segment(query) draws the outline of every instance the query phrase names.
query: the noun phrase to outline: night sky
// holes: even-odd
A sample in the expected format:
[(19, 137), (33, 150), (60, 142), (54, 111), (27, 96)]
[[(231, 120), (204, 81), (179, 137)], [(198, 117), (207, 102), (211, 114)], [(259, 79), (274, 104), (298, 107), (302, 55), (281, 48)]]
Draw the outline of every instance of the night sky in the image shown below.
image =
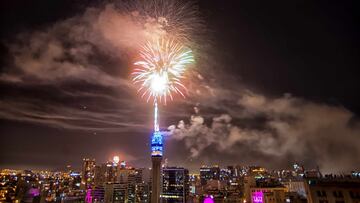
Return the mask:
[[(160, 106), (160, 127), (166, 132), (165, 155), (170, 165), (181, 165), (193, 170), (204, 164), (239, 165), (260, 165), (271, 168), (287, 168), (295, 161), (309, 168), (319, 166), (321, 170), (328, 172), (345, 172), (360, 168), (360, 84), (358, 70), (360, 66), (359, 54), (359, 5), (354, 1), (228, 1), (212, 0), (195, 2), (199, 27), (193, 31), (196, 63), (190, 69), (186, 82), (188, 89), (186, 98), (177, 97), (175, 101)], [(50, 1), (15, 0), (1, 2), (0, 67), (0, 168), (33, 168), (60, 169), (69, 164), (79, 168), (83, 157), (95, 158), (99, 164), (117, 155), (135, 167), (150, 166), (149, 142), (152, 130), (152, 105), (141, 99), (130, 81), (130, 75), (136, 53), (133, 42), (138, 34), (117, 7), (122, 1), (84, 1), (56, 0)]]

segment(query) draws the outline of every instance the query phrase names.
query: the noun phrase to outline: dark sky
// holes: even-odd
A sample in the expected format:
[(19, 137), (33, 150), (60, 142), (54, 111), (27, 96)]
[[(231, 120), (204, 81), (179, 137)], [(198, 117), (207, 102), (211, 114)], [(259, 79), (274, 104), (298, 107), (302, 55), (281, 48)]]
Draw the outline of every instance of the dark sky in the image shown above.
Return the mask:
[[(165, 130), (170, 126), (166, 142), (166, 157), (171, 165), (183, 165), (192, 169), (204, 164), (258, 164), (273, 168), (289, 167), (291, 163), (297, 161), (309, 167), (319, 166), (326, 171), (348, 171), (360, 167), (360, 123), (358, 117), (360, 113), (360, 101), (358, 71), (359, 63), (359, 5), (354, 1), (315, 2), (311, 1), (217, 1), (197, 1), (199, 9), (193, 25), (202, 24), (190, 30), (196, 45), (196, 63), (188, 77), (192, 78), (188, 84), (190, 88), (186, 99), (179, 98), (174, 102), (161, 107), (161, 127)], [(116, 154), (136, 166), (150, 166), (148, 142), (151, 132), (152, 113), (151, 105), (141, 100), (129, 81), (135, 50), (131, 40), (139, 33), (127, 21), (126, 13), (119, 9), (120, 1), (66, 1), (62, 0), (46, 1), (14, 1), (1, 2), (0, 79), (0, 132), (1, 136), (0, 167), (25, 168), (61, 168), (68, 164), (79, 167), (82, 157), (94, 157), (99, 162), (104, 162)]]

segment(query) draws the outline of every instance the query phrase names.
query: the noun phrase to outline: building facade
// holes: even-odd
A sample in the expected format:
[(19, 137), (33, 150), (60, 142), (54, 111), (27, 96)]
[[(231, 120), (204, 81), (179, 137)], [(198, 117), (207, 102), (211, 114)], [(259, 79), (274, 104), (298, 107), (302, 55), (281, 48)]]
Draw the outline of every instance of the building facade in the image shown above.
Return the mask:
[(337, 177), (329, 176), (322, 178), (306, 179), (305, 189), (306, 189), (308, 203), (360, 203), (360, 178), (344, 177)]
[(183, 203), (187, 202), (189, 195), (189, 173), (187, 169), (179, 167), (166, 167), (168, 168), (163, 168), (162, 173), (163, 178), (162, 179), (162, 192), (161, 199), (163, 203)]
[(212, 167), (206, 166), (202, 166), (200, 169), (200, 179), (201, 185), (206, 185), (208, 180), (219, 180), (220, 178), (220, 168), (217, 166), (210, 166)]
[(83, 160), (82, 172), (82, 176), (81, 187), (82, 189), (86, 189), (93, 186), (94, 182), (95, 174), (95, 159), (91, 159), (85, 158)]

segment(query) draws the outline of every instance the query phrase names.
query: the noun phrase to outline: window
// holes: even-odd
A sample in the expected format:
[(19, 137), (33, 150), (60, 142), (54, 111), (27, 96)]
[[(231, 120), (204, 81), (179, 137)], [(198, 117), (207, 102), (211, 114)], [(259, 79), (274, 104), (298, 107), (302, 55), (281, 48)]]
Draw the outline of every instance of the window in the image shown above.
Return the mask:
[(357, 192), (350, 191), (349, 193), (351, 198), (354, 199), (360, 199), (360, 194)]
[(333, 193), (334, 197), (341, 198), (343, 198), (343, 194), (342, 191), (333, 191)]
[(327, 196), (325, 191), (322, 191), (321, 195), (322, 193), (322, 197), (326, 197)]
[(317, 191), (316, 194), (317, 192), (317, 196), (321, 197), (321, 191)]

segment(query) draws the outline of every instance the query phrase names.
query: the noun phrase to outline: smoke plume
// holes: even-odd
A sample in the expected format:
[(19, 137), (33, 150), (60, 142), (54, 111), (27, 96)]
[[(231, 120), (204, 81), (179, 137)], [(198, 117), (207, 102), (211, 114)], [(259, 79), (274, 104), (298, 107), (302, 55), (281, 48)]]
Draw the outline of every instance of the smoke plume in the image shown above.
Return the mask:
[[(181, 121), (176, 125), (172, 125), (168, 128), (173, 139), (184, 141), (192, 157), (201, 159), (207, 156), (207, 150), (214, 149), (221, 154), (239, 154), (237, 162), (258, 157), (270, 157), (277, 160), (283, 160), (280, 166), (286, 166), (290, 160), (302, 162), (311, 166), (319, 165), (325, 171), (336, 171), (341, 172), (353, 170), (356, 162), (360, 164), (360, 124), (352, 113), (343, 107), (327, 105), (308, 101), (288, 95), (278, 98), (269, 98), (247, 90), (237, 101), (240, 110), (213, 117), (209, 125), (205, 124), (205, 118), (198, 114), (191, 116), (189, 124)], [(260, 163), (269, 165), (265, 158)]]

